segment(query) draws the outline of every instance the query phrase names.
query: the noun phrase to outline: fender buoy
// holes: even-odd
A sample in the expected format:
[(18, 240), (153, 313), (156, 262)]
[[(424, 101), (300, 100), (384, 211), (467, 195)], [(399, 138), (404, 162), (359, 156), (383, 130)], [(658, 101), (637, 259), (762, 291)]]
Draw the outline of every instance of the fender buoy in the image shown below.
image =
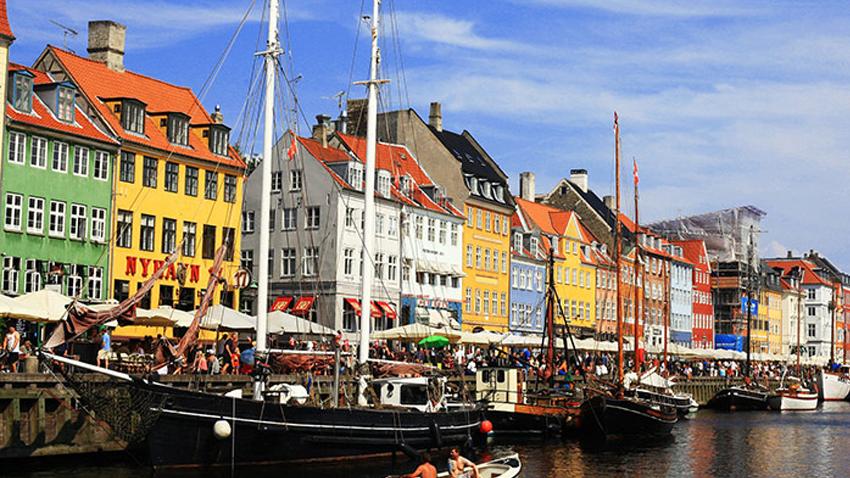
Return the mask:
[(493, 425), (491, 424), (493, 423), (488, 420), (483, 420), (480, 425), (480, 431), (485, 434), (490, 433), (493, 429)]
[(216, 437), (217, 438), (222, 440), (230, 437), (232, 432), (231, 426), (229, 422), (225, 420), (219, 420), (214, 423), (213, 432)]

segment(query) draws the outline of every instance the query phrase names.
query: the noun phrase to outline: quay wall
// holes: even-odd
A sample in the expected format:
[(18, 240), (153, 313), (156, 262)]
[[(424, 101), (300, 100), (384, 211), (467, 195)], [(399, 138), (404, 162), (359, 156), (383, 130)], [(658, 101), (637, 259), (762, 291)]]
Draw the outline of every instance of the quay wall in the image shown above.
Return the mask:
[[(0, 459), (71, 455), (88, 453), (121, 451), (125, 445), (114, 438), (106, 424), (93, 418), (80, 407), (72, 392), (63, 386), (61, 379), (45, 374), (8, 374), (0, 376)], [(181, 387), (221, 393), (239, 388), (247, 395), (250, 391), (250, 377), (230, 375), (208, 376), (177, 375), (161, 377), (159, 381)], [(699, 404), (704, 406), (716, 392), (723, 388), (741, 381), (730, 381), (720, 378), (695, 378), (691, 380), (678, 382), (674, 388), (678, 391), (691, 393)], [(327, 404), (332, 392), (332, 377), (314, 377), (312, 382), (313, 395)], [(270, 383), (306, 383), (306, 376), (288, 375), (272, 375)], [(343, 393), (353, 401), (356, 384), (342, 379)], [(475, 382), (473, 377), (465, 377), (467, 391), (473, 392)], [(103, 380), (102, 376), (92, 375), (88, 380)], [(776, 382), (767, 384), (772, 390), (777, 386)]]

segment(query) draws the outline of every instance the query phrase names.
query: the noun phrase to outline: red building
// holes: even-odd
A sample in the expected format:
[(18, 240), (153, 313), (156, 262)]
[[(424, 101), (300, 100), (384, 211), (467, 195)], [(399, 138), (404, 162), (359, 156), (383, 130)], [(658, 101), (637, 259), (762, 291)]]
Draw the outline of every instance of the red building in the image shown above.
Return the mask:
[(683, 248), (684, 257), (693, 264), (693, 311), (692, 348), (710, 349), (714, 348), (714, 312), (710, 281), (711, 277), (711, 268), (704, 240), (687, 240), (683, 241), (676, 241), (672, 243)]

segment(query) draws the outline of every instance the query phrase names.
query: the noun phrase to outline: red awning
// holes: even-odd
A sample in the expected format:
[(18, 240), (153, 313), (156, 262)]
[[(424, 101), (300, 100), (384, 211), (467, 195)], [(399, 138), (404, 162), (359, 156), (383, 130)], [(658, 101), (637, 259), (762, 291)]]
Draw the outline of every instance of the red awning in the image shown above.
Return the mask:
[(391, 305), (386, 302), (378, 301), (377, 303), (387, 317), (388, 318), (393, 320), (397, 318), (397, 314), (396, 313), (391, 306)]
[(371, 303), (370, 312), (370, 316), (373, 318), (381, 318), (383, 314), (383, 313), (381, 309), (376, 301), (372, 301)]
[(307, 314), (310, 310), (316, 298), (315, 296), (301, 296), (292, 308), (293, 309), (289, 312), (295, 315), (303, 315)]
[(278, 311), (285, 312), (294, 299), (290, 296), (282, 296), (275, 299), (275, 300), (270, 309), (270, 311)]
[(344, 301), (349, 304), (349, 305), (358, 317), (361, 313), (361, 308), (359, 300), (352, 298), (345, 298)]

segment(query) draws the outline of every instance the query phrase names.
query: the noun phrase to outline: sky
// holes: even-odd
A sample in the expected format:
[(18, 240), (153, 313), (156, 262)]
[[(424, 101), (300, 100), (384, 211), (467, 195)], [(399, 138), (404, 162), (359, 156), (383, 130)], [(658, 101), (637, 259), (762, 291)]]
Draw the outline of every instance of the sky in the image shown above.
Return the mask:
[[(850, 12), (842, 1), (573, 0), (383, 0), (382, 76), (391, 82), (382, 87), (382, 109), (414, 108), (426, 119), (430, 101), (442, 102), (444, 128), (455, 131), (469, 130), (509, 176), (516, 194), (520, 171), (535, 172), (538, 193), (547, 191), (574, 168), (588, 169), (591, 187), (601, 195), (614, 192), (612, 112), (619, 112), (622, 141), (624, 196), (631, 198), (631, 160), (639, 163), (641, 223), (750, 204), (768, 212), (762, 224), (761, 254), (769, 257), (816, 249), (846, 271), (850, 269), (850, 136), (845, 118), (850, 109)], [(10, 24), (17, 39), (11, 50), (12, 61), (30, 65), (49, 42), (85, 54), (87, 21), (95, 19), (115, 20), (127, 25), (126, 68), (201, 91), (253, 0), (8, 0)], [(335, 94), (343, 90), (352, 98), (364, 97), (363, 87), (350, 84), (368, 77), (369, 37), (361, 16), (371, 13), (371, 2), (360, 0), (286, 0), (283, 37), (287, 52), (286, 60), (300, 109), (299, 132), (307, 134), (316, 114), (339, 114)], [(202, 101), (210, 109), (220, 104), (227, 124), (248, 124), (244, 110), (258, 51), (265, 43), (261, 24), (263, 0), (257, 0)], [(66, 38), (51, 19), (80, 33)]]

